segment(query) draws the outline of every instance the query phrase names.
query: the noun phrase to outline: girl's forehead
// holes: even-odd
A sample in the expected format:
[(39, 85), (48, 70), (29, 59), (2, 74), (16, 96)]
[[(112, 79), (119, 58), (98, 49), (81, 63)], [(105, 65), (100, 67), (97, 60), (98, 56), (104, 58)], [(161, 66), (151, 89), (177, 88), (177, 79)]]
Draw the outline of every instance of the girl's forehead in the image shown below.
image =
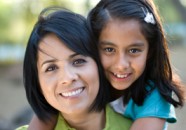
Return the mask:
[(105, 22), (105, 23), (101, 31), (105, 29), (106, 28), (110, 28), (111, 25), (113, 28), (114, 25), (120, 27), (118, 28), (125, 29), (127, 27), (132, 27), (136, 26), (138, 28), (136, 28), (137, 30), (140, 26), (140, 29), (142, 27), (141, 24), (140, 20), (135, 18), (122, 18), (124, 19), (120, 18), (115, 17), (111, 18)]
[(121, 35), (123, 33), (121, 32), (130, 33), (131, 33), (132, 30), (134, 30), (138, 31), (143, 35), (141, 32), (141, 25), (139, 21), (134, 19), (123, 20), (117, 19), (111, 19), (111, 21), (110, 19), (104, 28), (103, 28), (101, 32), (101, 36), (100, 36), (101, 38), (102, 34), (108, 34), (108, 32), (113, 32), (113, 33), (117, 31), (118, 32), (119, 30)]
[(100, 35), (99, 40), (100, 45), (104, 43), (104, 45), (112, 45), (110, 44), (121, 47), (121, 45), (126, 47), (133, 46), (137, 44), (142, 43), (146, 45), (148, 45), (148, 42), (146, 38), (142, 32), (140, 23), (136, 20), (131, 19), (129, 20), (124, 20), (126, 21), (118, 20), (113, 20), (108, 23), (106, 27), (102, 30)]

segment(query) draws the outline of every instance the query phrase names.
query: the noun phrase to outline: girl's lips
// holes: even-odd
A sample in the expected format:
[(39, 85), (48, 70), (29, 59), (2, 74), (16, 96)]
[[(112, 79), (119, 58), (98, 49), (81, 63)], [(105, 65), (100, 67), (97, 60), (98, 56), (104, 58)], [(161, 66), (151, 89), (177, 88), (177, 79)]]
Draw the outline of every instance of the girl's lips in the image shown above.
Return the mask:
[(114, 80), (121, 81), (123, 81), (129, 79), (129, 78), (132, 73), (120, 74), (115, 73), (111, 73), (111, 77), (112, 76)]
[(130, 73), (126, 74), (120, 74), (114, 73), (114, 77), (115, 76), (118, 78), (126, 78), (129, 74)]

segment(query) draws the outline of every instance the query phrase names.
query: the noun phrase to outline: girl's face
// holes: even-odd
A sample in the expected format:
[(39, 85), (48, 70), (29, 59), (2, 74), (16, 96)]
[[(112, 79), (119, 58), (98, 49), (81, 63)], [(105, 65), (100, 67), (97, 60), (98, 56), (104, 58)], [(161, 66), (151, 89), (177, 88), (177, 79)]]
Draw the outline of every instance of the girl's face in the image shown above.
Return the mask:
[(119, 90), (123, 90), (129, 87), (134, 81), (140, 77), (144, 70), (145, 69), (148, 51), (148, 43), (146, 39), (140, 30), (140, 24), (135, 20), (120, 20), (114, 19), (116, 20), (110, 20), (103, 30), (102, 31), (99, 40), (99, 48), (101, 59), (106, 75), (106, 76), (114, 88)]
[(82, 115), (88, 112), (89, 108), (92, 104), (96, 97), (99, 89), (99, 79), (98, 70), (97, 66), (95, 62), (92, 58), (78, 54), (67, 47), (53, 34), (47, 34), (39, 44), (38, 59), (38, 63), (37, 63), (39, 79), (42, 92), (45, 98), (49, 104), (58, 110), (62, 113), (65, 118), (70, 115)]

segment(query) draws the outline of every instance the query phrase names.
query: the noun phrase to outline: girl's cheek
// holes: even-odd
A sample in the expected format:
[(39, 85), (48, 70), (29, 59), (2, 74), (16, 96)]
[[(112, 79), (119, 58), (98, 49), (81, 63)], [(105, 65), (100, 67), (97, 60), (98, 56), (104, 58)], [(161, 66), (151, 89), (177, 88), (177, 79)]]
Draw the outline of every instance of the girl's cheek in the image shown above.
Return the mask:
[(111, 61), (108, 56), (101, 56), (101, 62), (104, 68), (108, 66), (109, 65)]

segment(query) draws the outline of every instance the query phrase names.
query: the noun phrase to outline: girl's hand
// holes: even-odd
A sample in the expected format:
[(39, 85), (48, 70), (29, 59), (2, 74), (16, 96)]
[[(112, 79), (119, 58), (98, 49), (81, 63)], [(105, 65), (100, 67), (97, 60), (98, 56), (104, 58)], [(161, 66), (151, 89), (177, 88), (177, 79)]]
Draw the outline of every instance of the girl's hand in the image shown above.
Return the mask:
[(140, 118), (134, 121), (130, 129), (131, 130), (140, 130), (138, 129), (143, 130), (163, 130), (165, 123), (165, 119), (157, 118), (150, 117), (146, 118)]

